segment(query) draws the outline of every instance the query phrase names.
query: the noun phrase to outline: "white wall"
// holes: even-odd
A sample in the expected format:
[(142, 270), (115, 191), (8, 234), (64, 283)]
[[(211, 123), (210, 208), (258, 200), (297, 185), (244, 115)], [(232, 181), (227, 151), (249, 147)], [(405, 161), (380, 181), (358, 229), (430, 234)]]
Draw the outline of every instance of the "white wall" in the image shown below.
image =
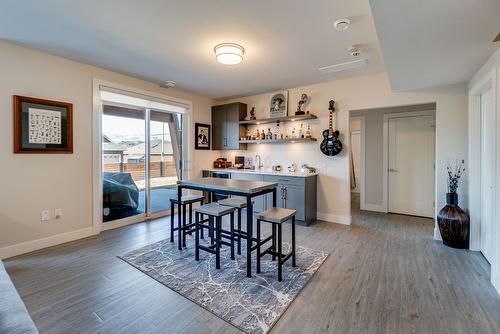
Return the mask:
[[(498, 208), (500, 208), (500, 154), (497, 153), (500, 151), (500, 135), (498, 135), (500, 127), (500, 47), (492, 56), (478, 71), (469, 82), (470, 94), (487, 77), (491, 75), (496, 84), (495, 101), (496, 99), (496, 126), (497, 130), (496, 147), (497, 154), (496, 159), (495, 192), (496, 210), (495, 214), (494, 229), (495, 236), (494, 245), (494, 257), (491, 266), (491, 282), (500, 294), (500, 212)], [(471, 214), (471, 247), (477, 251), (480, 247), (480, 223), (478, 214), (480, 214), (480, 194), (477, 186), (479, 178), (477, 177), (471, 181), (476, 183), (471, 185), (471, 194), (470, 198)], [(469, 111), (469, 117), (471, 128), (471, 145), (475, 144), (473, 140), (479, 137), (480, 128), (475, 127), (479, 118), (473, 116), (471, 107)], [(471, 164), (471, 167), (477, 167), (479, 164)], [(477, 231), (477, 233), (472, 232)]]
[[(462, 85), (410, 92), (392, 92), (385, 72), (289, 89), (289, 111), (294, 112), (301, 93), (306, 93), (312, 98), (308, 109), (320, 119), (312, 121), (314, 136), (321, 137), (321, 130), (328, 128), (328, 101), (333, 99), (337, 102), (336, 123), (343, 136), (343, 144), (348, 145), (346, 138), (349, 132), (349, 111), (354, 110), (429, 103), (436, 103), (437, 187), (436, 209), (445, 205), (446, 181), (446, 161), (467, 157), (467, 103), (466, 86)], [(318, 181), (318, 215), (320, 219), (347, 224), (350, 220), (350, 193), (348, 147), (338, 157), (327, 157), (320, 153), (319, 143), (257, 145), (250, 145), (247, 152), (228, 152), (221, 151), (219, 155), (231, 157), (240, 154), (251, 156), (259, 153), (265, 160), (284, 165), (292, 162), (299, 163), (306, 163), (319, 168), (320, 174)], [(257, 118), (268, 117), (269, 93), (216, 102), (220, 104), (236, 101), (247, 102), (249, 109), (255, 105)], [(466, 189), (464, 189), (462, 203), (466, 203)]]
[[(212, 99), (174, 89), (164, 89), (153, 83), (6, 43), (0, 41), (0, 110), (1, 114), (0, 131), (0, 162), (1, 166), (0, 191), (0, 259), (27, 250), (92, 234), (92, 80), (95, 78), (192, 101), (194, 112), (194, 121), (210, 123)], [(74, 153), (53, 155), (37, 154), (13, 154), (13, 120), (12, 95), (22, 95), (69, 102), (73, 103)], [(201, 169), (209, 167), (214, 155), (211, 151), (192, 151), (191, 175), (199, 175)], [(64, 213), (63, 218), (45, 223), (41, 223), (39, 217), (41, 210), (50, 209), (52, 217), (54, 208), (62, 208)]]

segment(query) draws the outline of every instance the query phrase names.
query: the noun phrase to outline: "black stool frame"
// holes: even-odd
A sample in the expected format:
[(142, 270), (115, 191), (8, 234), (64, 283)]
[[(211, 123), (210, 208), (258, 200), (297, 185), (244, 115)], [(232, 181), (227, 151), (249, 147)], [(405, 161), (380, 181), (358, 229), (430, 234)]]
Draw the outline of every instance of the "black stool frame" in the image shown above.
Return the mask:
[[(182, 247), (186, 247), (186, 236), (187, 234), (191, 235), (193, 231), (194, 233), (195, 224), (192, 220), (192, 204), (200, 202), (200, 205), (203, 205), (203, 199), (187, 203), (182, 203), (179, 207), (177, 199), (170, 199), (171, 208), (170, 209), (171, 212), (170, 217), (170, 242), (174, 242), (174, 232), (178, 230), (178, 249), (182, 251)], [(178, 222), (177, 227), (174, 226), (174, 212), (176, 203), (180, 212), (182, 209), (182, 218)], [(187, 216), (187, 207), (189, 210), (189, 216)], [(189, 218), (189, 223), (187, 223), (187, 218)], [(202, 236), (203, 239), (203, 233)]]

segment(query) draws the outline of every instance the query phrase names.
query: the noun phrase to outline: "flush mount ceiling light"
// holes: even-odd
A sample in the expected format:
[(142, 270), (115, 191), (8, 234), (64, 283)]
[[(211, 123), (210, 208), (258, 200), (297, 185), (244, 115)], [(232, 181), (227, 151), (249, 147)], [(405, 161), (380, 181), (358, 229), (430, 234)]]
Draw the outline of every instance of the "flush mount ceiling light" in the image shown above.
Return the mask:
[(243, 55), (245, 51), (243, 47), (237, 44), (233, 43), (222, 43), (217, 45), (216, 45), (214, 49), (216, 56), (217, 61), (222, 64), (229, 65), (235, 65), (241, 63), (243, 59)]
[(351, 22), (349, 19), (345, 18), (344, 19), (340, 19), (334, 22), (334, 28), (338, 31), (343, 31), (347, 30), (350, 26)]

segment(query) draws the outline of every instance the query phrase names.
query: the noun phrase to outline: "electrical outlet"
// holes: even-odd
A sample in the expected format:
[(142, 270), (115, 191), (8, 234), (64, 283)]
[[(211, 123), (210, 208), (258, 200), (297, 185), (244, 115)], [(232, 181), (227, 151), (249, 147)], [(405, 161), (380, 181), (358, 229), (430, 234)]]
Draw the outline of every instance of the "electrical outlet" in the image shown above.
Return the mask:
[(57, 208), (59, 209), (55, 209), (55, 215), (54, 213), (55, 219), (59, 219), (62, 218), (63, 214), (63, 212), (61, 208)]
[(43, 222), (45, 222), (50, 220), (50, 214), (49, 210), (44, 210), (40, 212), (40, 220)]

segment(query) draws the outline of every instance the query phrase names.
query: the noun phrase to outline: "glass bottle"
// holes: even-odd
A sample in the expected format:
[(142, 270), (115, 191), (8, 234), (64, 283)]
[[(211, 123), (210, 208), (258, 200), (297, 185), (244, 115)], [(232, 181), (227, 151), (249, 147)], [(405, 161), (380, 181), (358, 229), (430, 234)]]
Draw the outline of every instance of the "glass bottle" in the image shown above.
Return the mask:
[(298, 138), (304, 138), (304, 136), (303, 123), (301, 123), (299, 131)]
[(311, 128), (309, 124), (306, 131), (306, 133), (305, 137), (307, 138), (311, 138)]
[(297, 129), (293, 128), (291, 136), (291, 138), (296, 138), (296, 130)]
[(273, 136), (270, 128), (268, 128), (268, 131), (266, 135), (266, 139), (271, 140)]
[(262, 140), (264, 140), (266, 135), (265, 136), (264, 128), (261, 133), (260, 138)]

